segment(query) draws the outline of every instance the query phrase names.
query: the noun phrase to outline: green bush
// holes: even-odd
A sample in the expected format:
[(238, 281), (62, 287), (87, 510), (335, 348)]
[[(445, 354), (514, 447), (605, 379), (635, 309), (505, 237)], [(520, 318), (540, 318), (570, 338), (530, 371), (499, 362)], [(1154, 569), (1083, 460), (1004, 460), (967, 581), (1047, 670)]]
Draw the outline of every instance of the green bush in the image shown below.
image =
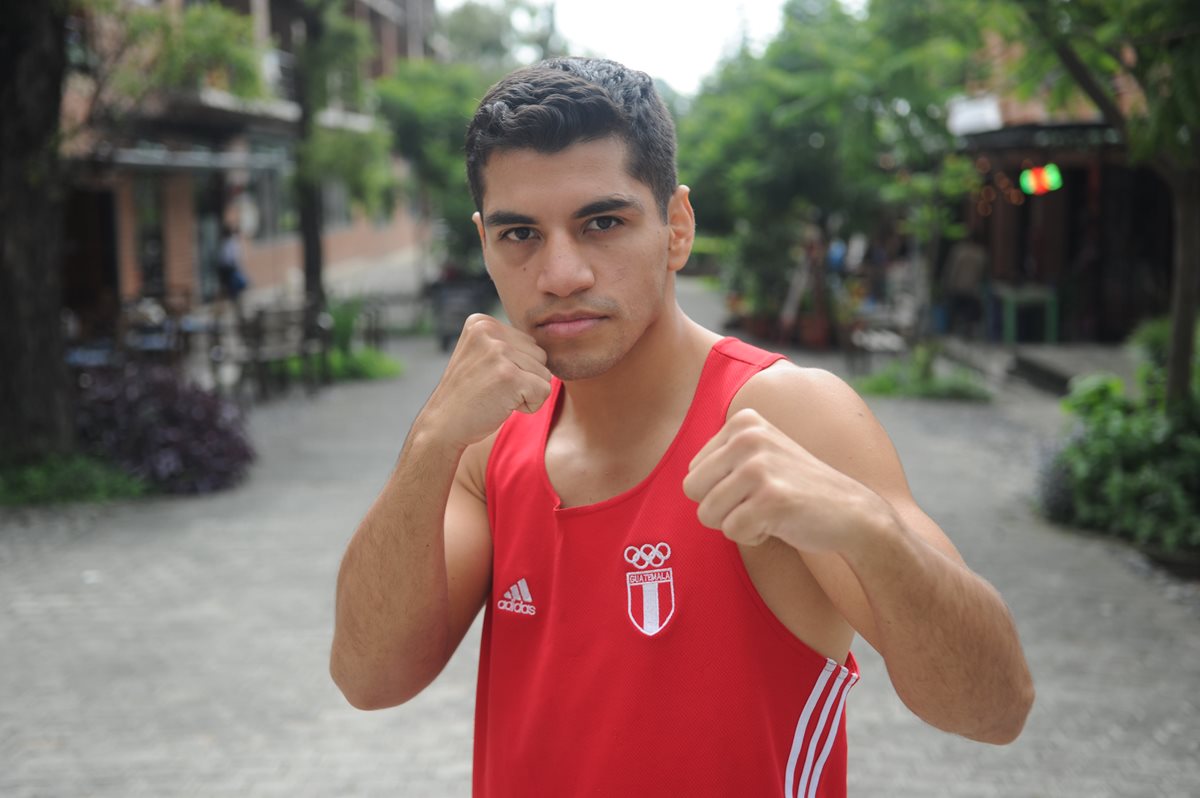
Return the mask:
[(328, 310), (333, 320), (332, 337), (332, 344), (334, 349), (347, 354), (351, 351), (358, 321), (363, 309), (363, 300), (358, 298), (352, 298), (329, 303)]
[[(1200, 552), (1200, 401), (1174, 412), (1167, 412), (1161, 399), (1161, 370), (1150, 367), (1141, 372), (1146, 388), (1138, 399), (1129, 398), (1119, 377), (1096, 375), (1077, 381), (1062, 406), (1076, 420), (1076, 429), (1054, 458), (1055, 463), (1043, 473), (1042, 496), (1043, 510), (1049, 517), (1127, 539), (1147, 549), (1167, 554)], [(1055, 478), (1066, 480), (1070, 495), (1070, 508), (1050, 507)]]
[[(403, 375), (403, 364), (379, 350), (371, 347), (361, 347), (348, 352), (336, 348), (330, 351), (329, 360), (331, 378), (335, 381), (390, 379)], [(287, 361), (286, 366), (289, 377), (296, 380), (302, 379), (304, 372), (302, 358), (294, 357)]]
[[(1166, 368), (1170, 336), (1170, 317), (1159, 317), (1142, 322), (1129, 337), (1128, 341), (1137, 351), (1141, 358), (1156, 368)], [(1200, 373), (1200, 322), (1196, 328), (1194, 353), (1195, 373)]]
[(379, 350), (371, 347), (362, 347), (347, 355), (339, 355), (336, 351), (331, 358), (331, 369), (335, 380), (367, 380), (396, 378), (403, 374), (403, 364)]
[[(332, 346), (329, 358), (330, 376), (335, 381), (385, 379), (401, 376), (404, 365), (378, 350), (370, 347), (355, 347), (355, 341), (359, 320), (364, 310), (365, 302), (362, 298), (352, 297), (331, 302), (327, 308), (332, 319)], [(301, 358), (294, 357), (287, 360), (286, 367), (289, 377), (299, 380), (303, 378), (303, 364)]]
[(946, 375), (934, 374), (935, 349), (928, 346), (917, 346), (909, 357), (892, 361), (880, 370), (853, 381), (854, 387), (862, 394), (878, 396), (961, 400), (974, 401), (991, 401), (991, 394), (968, 369), (958, 369)]
[(81, 455), (50, 457), (36, 464), (10, 467), (0, 470), (0, 506), (13, 506), (77, 501), (86, 502), (103, 501), (138, 497), (149, 491), (146, 483), (101, 460)]

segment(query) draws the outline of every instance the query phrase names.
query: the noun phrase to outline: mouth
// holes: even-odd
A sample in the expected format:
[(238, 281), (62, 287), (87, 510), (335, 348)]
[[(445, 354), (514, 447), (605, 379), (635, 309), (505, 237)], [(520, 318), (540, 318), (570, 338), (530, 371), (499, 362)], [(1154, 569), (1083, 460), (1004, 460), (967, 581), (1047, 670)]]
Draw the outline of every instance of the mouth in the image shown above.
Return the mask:
[(553, 314), (539, 321), (535, 326), (536, 331), (555, 337), (568, 337), (581, 334), (594, 328), (608, 317), (599, 314), (588, 312), (575, 313)]

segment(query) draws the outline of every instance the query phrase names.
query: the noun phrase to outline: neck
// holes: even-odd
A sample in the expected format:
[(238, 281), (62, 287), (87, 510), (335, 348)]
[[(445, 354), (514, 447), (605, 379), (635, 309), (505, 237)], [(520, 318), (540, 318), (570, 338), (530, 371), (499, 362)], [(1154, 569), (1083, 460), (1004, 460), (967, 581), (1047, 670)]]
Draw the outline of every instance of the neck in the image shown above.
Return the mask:
[(560, 413), (560, 421), (566, 421), (587, 437), (599, 440), (636, 440), (648, 429), (690, 404), (706, 357), (720, 336), (700, 326), (685, 315), (671, 295), (660, 317), (622, 360), (605, 374), (591, 379), (563, 382), (565, 395)]

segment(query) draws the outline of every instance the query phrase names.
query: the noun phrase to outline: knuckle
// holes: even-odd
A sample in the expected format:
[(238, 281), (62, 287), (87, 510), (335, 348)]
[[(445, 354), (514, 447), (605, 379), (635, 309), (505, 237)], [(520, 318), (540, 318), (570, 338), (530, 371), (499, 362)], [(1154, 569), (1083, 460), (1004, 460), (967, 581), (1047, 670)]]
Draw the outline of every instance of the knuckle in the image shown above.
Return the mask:
[(742, 462), (741, 467), (742, 471), (749, 476), (757, 481), (766, 481), (772, 476), (771, 469), (766, 457), (760, 452), (756, 452), (751, 454)]
[(470, 315), (464, 325), (464, 332), (470, 332), (473, 336), (485, 340), (497, 341), (501, 340), (500, 324), (494, 319), (484, 314), (477, 314)]
[(464, 323), (464, 327), (473, 327), (485, 324), (494, 320), (489, 316), (482, 313), (471, 313), (466, 319)]
[(498, 373), (496, 377), (505, 382), (509, 382), (516, 381), (521, 375), (521, 370), (513, 361), (503, 358), (498, 358), (495, 363), (495, 367)]
[(537, 378), (532, 389), (532, 393), (541, 401), (548, 399), (551, 393), (551, 387), (549, 383)]
[(485, 332), (480, 332), (481, 337), (480, 344), (484, 349), (489, 357), (505, 362), (512, 362), (508, 356), (508, 347), (503, 340)]
[(693, 474), (689, 474), (684, 479), (682, 483), (682, 489), (685, 496), (693, 501), (699, 502), (703, 497), (699, 491), (697, 481)]
[(752, 408), (744, 408), (737, 411), (732, 417), (730, 421), (735, 423), (739, 428), (745, 428), (758, 423), (762, 418), (760, 414)]
[(756, 426), (747, 426), (741, 428), (731, 436), (730, 443), (740, 452), (745, 453), (756, 450), (761, 446), (765, 439), (763, 430)]

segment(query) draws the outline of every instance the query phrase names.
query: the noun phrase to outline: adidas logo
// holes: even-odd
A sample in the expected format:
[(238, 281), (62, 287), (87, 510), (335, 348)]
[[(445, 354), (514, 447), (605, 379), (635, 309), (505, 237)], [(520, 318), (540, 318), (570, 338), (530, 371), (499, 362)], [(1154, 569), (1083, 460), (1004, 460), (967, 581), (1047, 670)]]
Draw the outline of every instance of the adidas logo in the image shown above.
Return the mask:
[(497, 602), (498, 609), (531, 616), (537, 613), (526, 580), (522, 578), (504, 593), (504, 597)]

